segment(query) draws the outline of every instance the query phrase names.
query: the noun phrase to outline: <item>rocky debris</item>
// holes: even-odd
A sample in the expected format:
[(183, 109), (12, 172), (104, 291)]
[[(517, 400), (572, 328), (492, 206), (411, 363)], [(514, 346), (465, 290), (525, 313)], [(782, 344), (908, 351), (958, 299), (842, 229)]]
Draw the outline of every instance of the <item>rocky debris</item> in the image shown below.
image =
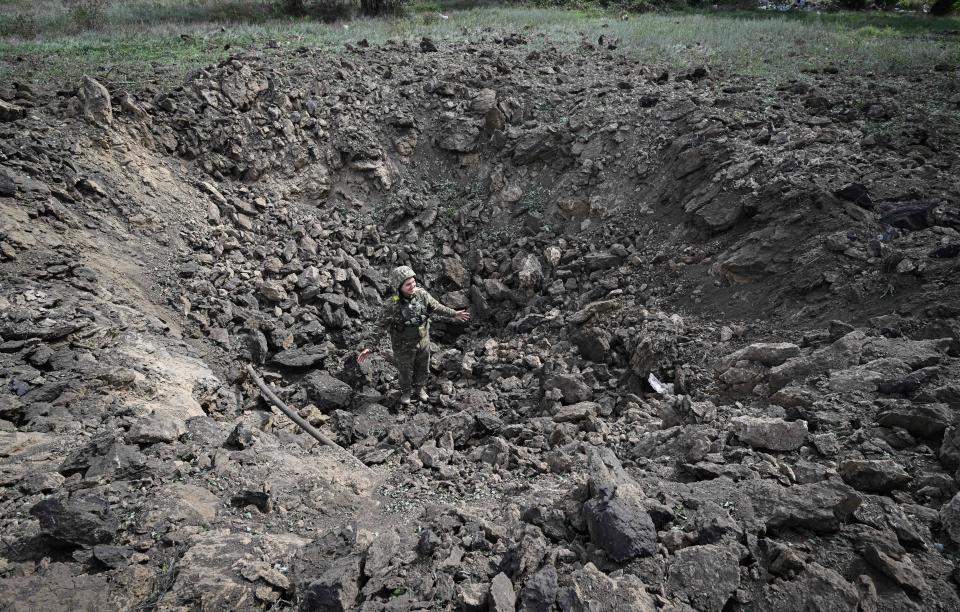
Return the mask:
[[(958, 151), (950, 127), (924, 128), (925, 111), (892, 90), (922, 91), (933, 108), (944, 101), (929, 85), (886, 75), (883, 98), (853, 105), (824, 72), (784, 89), (703, 68), (676, 76), (628, 61), (613, 41), (587, 42), (577, 51), (530, 47), (521, 35), (489, 31), (470, 41), (353, 42), (341, 53), (244, 51), (191, 73), (173, 90), (150, 85), (111, 96), (95, 84), (53, 102), (17, 83), (0, 93), (13, 112), (0, 143), (0, 488), (4, 526), (3, 599), (40, 609), (47, 600), (93, 609), (107, 599), (126, 609), (156, 602), (156, 607), (378, 609), (856, 609), (960, 606), (950, 578), (956, 548), (958, 316), (954, 278), (960, 222), (949, 171)], [(469, 327), (436, 321), (429, 399), (405, 410), (394, 402), (396, 374), (375, 323), (389, 288), (384, 273), (408, 263), (434, 295), (475, 315)], [(369, 466), (369, 474), (295, 429), (241, 373), (255, 362), (281, 398)], [(378, 351), (365, 365), (354, 362), (362, 345)]]

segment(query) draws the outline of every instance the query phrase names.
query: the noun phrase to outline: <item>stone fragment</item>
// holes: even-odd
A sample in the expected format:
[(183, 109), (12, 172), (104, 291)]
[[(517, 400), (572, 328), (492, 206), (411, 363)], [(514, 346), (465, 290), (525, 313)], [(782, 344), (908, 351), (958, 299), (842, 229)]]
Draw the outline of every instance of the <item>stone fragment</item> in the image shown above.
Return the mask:
[(553, 608), (557, 597), (558, 585), (558, 575), (556, 569), (551, 565), (547, 565), (539, 570), (527, 580), (520, 594), (520, 600), (517, 612), (550, 612)]
[(490, 585), (488, 604), (490, 612), (515, 612), (516, 608), (516, 596), (513, 585), (509, 578), (502, 571), (494, 577)]
[(955, 544), (960, 545), (960, 493), (957, 493), (954, 497), (942, 506), (939, 513), (941, 523), (944, 530)]
[(579, 422), (596, 415), (600, 407), (596, 402), (584, 401), (578, 403), (566, 406), (561, 406), (553, 416), (553, 420), (558, 423), (575, 422)]
[(864, 547), (863, 555), (868, 563), (894, 580), (898, 585), (916, 595), (925, 592), (927, 584), (921, 572), (913, 564), (909, 557), (905, 554), (902, 558), (897, 559), (882, 550), (874, 544), (870, 543)]
[(771, 530), (795, 527), (803, 527), (819, 533), (836, 532), (861, 504), (862, 498), (851, 487), (836, 479), (831, 479), (814, 483), (785, 487), (774, 481), (763, 480), (755, 481), (747, 481), (741, 484), (741, 488), (751, 496), (757, 518)]
[(936, 439), (942, 437), (947, 427), (953, 423), (954, 417), (949, 405), (942, 404), (899, 404), (881, 411), (877, 416), (877, 423), (885, 427), (901, 427), (917, 437), (927, 439)]
[(844, 481), (858, 490), (879, 493), (887, 493), (896, 489), (905, 489), (912, 479), (909, 474), (898, 464), (891, 460), (846, 460), (840, 464), (839, 471)]
[(0, 121), (7, 122), (12, 122), (24, 118), (27, 114), (27, 110), (20, 106), (1, 100), (0, 101)]
[(79, 94), (82, 101), (84, 118), (94, 125), (101, 127), (109, 127), (113, 121), (112, 106), (109, 93), (103, 85), (85, 74), (81, 80)]
[(347, 408), (350, 404), (352, 399), (353, 391), (349, 385), (324, 371), (316, 371), (307, 375), (302, 382), (310, 398), (322, 409)]
[(624, 574), (616, 579), (611, 578), (596, 568), (593, 563), (588, 563), (570, 575), (570, 586), (561, 589), (558, 595), (557, 602), (561, 610), (596, 612), (619, 610), (635, 612), (655, 612), (658, 608), (652, 596), (648, 593), (642, 581), (632, 574)]
[(143, 446), (159, 443), (172, 443), (178, 440), (187, 430), (185, 423), (182, 419), (165, 413), (154, 412), (136, 420), (125, 438), (131, 443)]
[(111, 542), (119, 528), (119, 523), (106, 500), (93, 495), (74, 497), (64, 502), (54, 498), (47, 498), (34, 505), (30, 510), (30, 514), (38, 519), (40, 524), (40, 532), (69, 545), (80, 546), (89, 546)]
[(672, 596), (688, 603), (694, 608), (703, 612), (721, 612), (740, 584), (739, 555), (731, 548), (711, 544), (684, 548), (678, 551), (669, 566), (667, 584), (667, 590)]
[(732, 429), (739, 439), (753, 447), (779, 451), (787, 451), (794, 450), (803, 445), (806, 440), (808, 432), (806, 420), (786, 421), (779, 418), (761, 418), (745, 416), (739, 416), (731, 419)]

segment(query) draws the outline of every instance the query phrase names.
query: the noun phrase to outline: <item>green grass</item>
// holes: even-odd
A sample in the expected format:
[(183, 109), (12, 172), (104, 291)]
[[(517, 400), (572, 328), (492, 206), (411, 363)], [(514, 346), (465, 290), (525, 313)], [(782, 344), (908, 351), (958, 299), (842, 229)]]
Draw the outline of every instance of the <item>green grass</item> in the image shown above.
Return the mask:
[[(359, 19), (329, 24), (315, 18), (292, 19), (278, 14), (272, 0), (131, 0), (111, 4), (95, 30), (78, 31), (60, 1), (51, 0), (0, 0), (0, 78), (33, 81), (74, 78), (84, 72), (115, 75), (117, 80), (176, 79), (190, 68), (211, 63), (244, 47), (262, 48), (270, 40), (282, 46), (305, 46), (335, 49), (364, 38), (376, 45), (390, 39), (416, 39), (426, 34), (439, 41), (461, 40), (493, 31), (520, 31), (533, 47), (558, 46), (575, 47), (585, 40), (596, 41), (599, 36), (618, 40), (618, 53), (628, 53), (641, 63), (678, 69), (706, 63), (713, 71), (785, 79), (799, 77), (804, 69), (834, 65), (844, 71), (905, 74), (939, 63), (960, 63), (960, 18), (936, 19), (917, 14), (857, 13), (704, 12), (632, 15), (625, 21), (613, 12), (508, 6), (463, 9), (461, 4), (438, 3), (415, 5), (409, 16), (401, 19)], [(32, 31), (17, 30), (30, 21)]]

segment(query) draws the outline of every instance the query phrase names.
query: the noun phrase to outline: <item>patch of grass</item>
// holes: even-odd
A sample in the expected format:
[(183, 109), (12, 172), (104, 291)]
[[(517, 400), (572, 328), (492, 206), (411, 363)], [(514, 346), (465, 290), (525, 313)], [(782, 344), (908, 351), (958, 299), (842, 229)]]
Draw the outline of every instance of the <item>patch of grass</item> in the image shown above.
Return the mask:
[(274, 0), (133, 0), (111, 3), (96, 31), (75, 32), (60, 0), (0, 0), (3, 10), (0, 19), (0, 78), (26, 80), (75, 77), (84, 72), (139, 75), (165, 71), (173, 75), (215, 61), (242, 48), (276, 41), (281, 46), (305, 46), (332, 49), (365, 38), (374, 45), (390, 39), (416, 39), (427, 35), (440, 42), (494, 35), (498, 32), (521, 32), (532, 48), (554, 46), (575, 48), (585, 41), (596, 43), (600, 36), (617, 42), (617, 53), (628, 54), (645, 64), (681, 70), (697, 65), (708, 65), (712, 71), (782, 79), (798, 78), (804, 69), (834, 65), (844, 71), (905, 74), (941, 63), (960, 64), (960, 19), (897, 13), (834, 13), (755, 11), (706, 11), (682, 13), (632, 15), (624, 21), (618, 13), (589, 8), (578, 10), (501, 6), (448, 10), (446, 1), (424, 0), (402, 19), (360, 19), (332, 24), (309, 18), (294, 18), (281, 15)]

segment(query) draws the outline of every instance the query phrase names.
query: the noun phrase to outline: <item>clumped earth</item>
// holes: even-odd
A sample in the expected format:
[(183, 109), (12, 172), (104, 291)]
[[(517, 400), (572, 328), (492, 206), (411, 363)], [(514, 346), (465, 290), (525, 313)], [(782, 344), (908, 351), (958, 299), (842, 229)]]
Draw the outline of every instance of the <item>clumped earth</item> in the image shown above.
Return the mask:
[[(174, 90), (108, 88), (89, 77), (74, 84), (5, 84), (0, 93), (0, 594), (4, 609), (605, 610), (958, 610), (960, 410), (960, 210), (957, 66), (936, 66), (908, 77), (846, 75), (830, 69), (782, 84), (701, 68), (680, 74), (618, 53), (616, 40), (585, 41), (577, 50), (535, 45), (518, 34), (484, 33), (462, 43), (394, 42), (375, 48), (360, 40), (336, 55), (312, 50), (248, 52), (191, 74)], [(438, 322), (430, 401), (399, 409), (386, 345), (374, 326), (391, 267), (410, 263), (436, 297), (475, 313), (470, 326)], [(253, 363), (278, 396), (367, 465), (364, 469), (295, 428), (244, 374)], [(354, 357), (365, 346), (381, 352), (361, 367)]]

